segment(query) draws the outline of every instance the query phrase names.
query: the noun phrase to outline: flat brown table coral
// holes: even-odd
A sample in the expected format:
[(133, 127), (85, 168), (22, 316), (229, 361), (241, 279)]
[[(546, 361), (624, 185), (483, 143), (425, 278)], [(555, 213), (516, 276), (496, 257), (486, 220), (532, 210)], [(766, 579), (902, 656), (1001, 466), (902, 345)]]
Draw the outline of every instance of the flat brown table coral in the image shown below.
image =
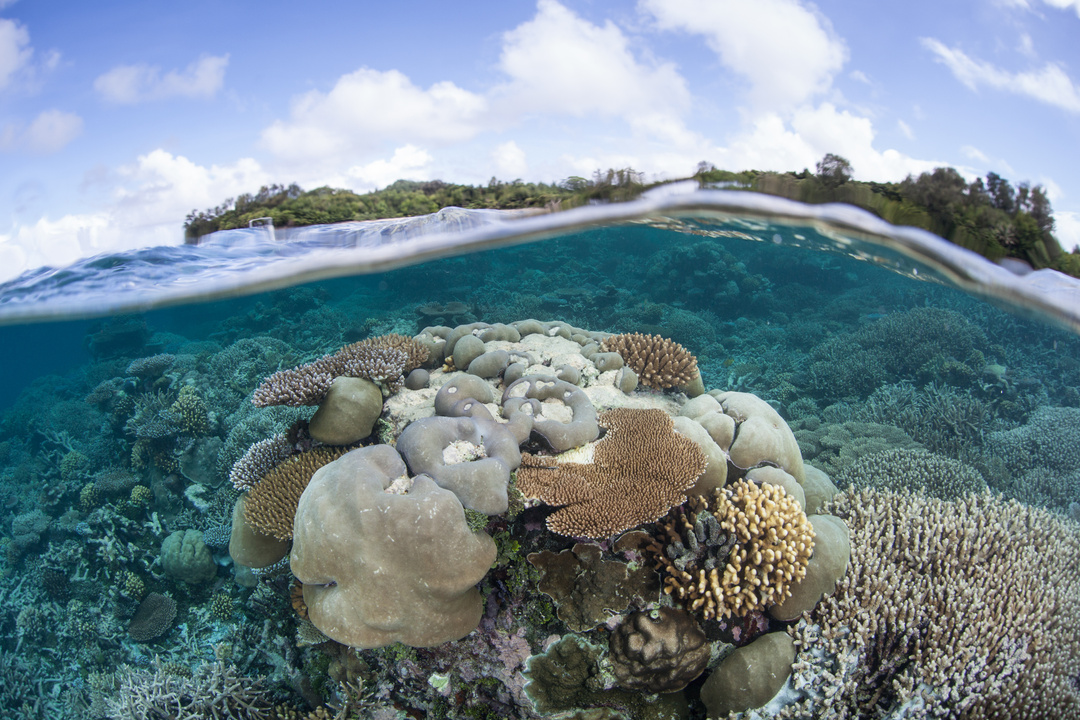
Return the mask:
[(607, 429), (607, 435), (595, 445), (592, 463), (555, 462), (552, 458), (524, 454), (517, 475), (517, 487), (527, 497), (539, 499), (547, 504), (561, 506), (546, 522), (550, 530), (563, 535), (598, 539), (656, 520), (673, 507), (686, 501), (685, 492), (705, 469), (706, 457), (694, 442), (675, 432), (671, 418), (663, 410), (618, 408), (601, 413), (598, 424)]

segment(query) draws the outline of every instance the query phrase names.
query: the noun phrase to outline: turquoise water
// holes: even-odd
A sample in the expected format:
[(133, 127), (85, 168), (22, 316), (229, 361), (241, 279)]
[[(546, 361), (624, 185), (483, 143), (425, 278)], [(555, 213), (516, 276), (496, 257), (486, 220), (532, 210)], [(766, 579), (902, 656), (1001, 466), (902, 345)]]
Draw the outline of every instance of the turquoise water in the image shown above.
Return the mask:
[[(93, 261), (0, 285), (0, 359), (7, 382), (0, 388), (0, 704), (6, 718), (301, 717), (321, 706), (343, 717), (724, 717), (733, 708), (760, 717), (1080, 717), (1080, 354), (1078, 284), (1040, 272), (1021, 278), (916, 231), (896, 230), (849, 208), (812, 208), (742, 193), (702, 193), (534, 218), (451, 211), (420, 220), (311, 230), (271, 239), (261, 231), (221, 233), (200, 247), (159, 249)], [(341, 611), (320, 609), (318, 589), (345, 588), (382, 554), (397, 525), (368, 532), (363, 517), (318, 516), (314, 554), (350, 558), (328, 581), (293, 557), (255, 574), (229, 556), (235, 490), (229, 472), (253, 443), (286, 432), (293, 455), (320, 446), (305, 427), (316, 406), (255, 406), (250, 400), (263, 379), (362, 341), (394, 334), (429, 343), (428, 378), (399, 386), (379, 376), (385, 405), (350, 444), (393, 445), (408, 422), (431, 413), (434, 391), (463, 368), (444, 363), (438, 340), (480, 334), (484, 352), (508, 349), (528, 376), (564, 373), (599, 414), (615, 406), (662, 408), (727, 474), (728, 502), (743, 475), (761, 489), (761, 470), (784, 471), (818, 538), (805, 573), (831, 573), (824, 598), (790, 618), (770, 605), (711, 615), (683, 600), (656, 553), (609, 538), (565, 537), (546, 524), (561, 500), (509, 490), (506, 509), (467, 514), (470, 526), (453, 525), (467, 501), (439, 488), (453, 522), (432, 517), (430, 532), (400, 538), (413, 554), (387, 554), (379, 580), (366, 579)], [(613, 332), (666, 337), (694, 356), (702, 384), (620, 389), (591, 346)], [(624, 529), (645, 531), (679, 567), (730, 566), (730, 543), (701, 530), (700, 551), (679, 547), (662, 527), (680, 517), (705, 517), (679, 499)], [(633, 470), (628, 485), (600, 486), (590, 498), (604, 517), (621, 512), (661, 472)], [(514, 443), (545, 467), (556, 461), (548, 432), (527, 432)], [(742, 451), (755, 432), (735, 405), (757, 398), (749, 413), (773, 429), (751, 462)], [(452, 538), (490, 536), (494, 555), (466, 561)], [(484, 379), (496, 417), (508, 382), (505, 361)], [(734, 440), (718, 441), (705, 414), (734, 418)], [(321, 547), (331, 528), (358, 536), (346, 552)], [(626, 659), (651, 632), (668, 643), (647, 658)], [(430, 590), (437, 569), (465, 584), (447, 596)], [(355, 642), (357, 624), (379, 628), (379, 643)], [(755, 597), (793, 585), (770, 575)], [(171, 701), (182, 713), (153, 714)], [(446, 620), (460, 603), (467, 620)]]

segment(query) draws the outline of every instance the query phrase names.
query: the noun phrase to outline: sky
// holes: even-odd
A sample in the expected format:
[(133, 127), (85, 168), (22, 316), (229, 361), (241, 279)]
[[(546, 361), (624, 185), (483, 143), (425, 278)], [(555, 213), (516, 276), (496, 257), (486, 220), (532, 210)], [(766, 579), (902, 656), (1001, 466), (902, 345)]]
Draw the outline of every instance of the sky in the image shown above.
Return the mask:
[(1044, 185), (1055, 210), (1056, 235), (1067, 250), (1080, 241), (1080, 0), (968, 0), (885, 3), (850, 0), (569, 0), (442, 2), (202, 1), (175, 3), (0, 0), (0, 282), (39, 265), (63, 266), (83, 256), (182, 241), (184, 216), (271, 183), (375, 190), (401, 178), (479, 184), (491, 179), (553, 182), (599, 169), (633, 167), (651, 180), (689, 176), (702, 160), (727, 170), (810, 170), (828, 152), (848, 158), (858, 180), (894, 181), (940, 166), (954, 166), (970, 180), (992, 171), (1012, 181)]

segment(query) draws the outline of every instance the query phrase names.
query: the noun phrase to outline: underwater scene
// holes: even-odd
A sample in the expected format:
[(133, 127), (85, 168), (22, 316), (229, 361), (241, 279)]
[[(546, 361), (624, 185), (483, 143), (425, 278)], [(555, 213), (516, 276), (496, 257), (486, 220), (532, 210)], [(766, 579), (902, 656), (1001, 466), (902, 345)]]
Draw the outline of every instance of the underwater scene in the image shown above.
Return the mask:
[(1080, 718), (1080, 310), (1078, 286), (1020, 278), (926, 234), (744, 192), (733, 202), (708, 194), (631, 211), (589, 208), (524, 220), (461, 210), (354, 229), (345, 243), (326, 228), (286, 239), (261, 230), (219, 233), (203, 246), (111, 256), (0, 285), (0, 528), (0, 717), (18, 719), (364, 719)]

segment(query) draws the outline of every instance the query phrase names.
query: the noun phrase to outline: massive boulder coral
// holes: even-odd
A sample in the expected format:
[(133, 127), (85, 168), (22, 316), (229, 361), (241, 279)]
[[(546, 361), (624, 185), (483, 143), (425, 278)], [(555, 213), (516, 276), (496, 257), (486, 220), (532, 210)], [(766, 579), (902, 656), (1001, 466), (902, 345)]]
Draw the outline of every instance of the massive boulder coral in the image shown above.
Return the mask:
[(290, 558), (291, 570), (303, 584), (303, 595), (312, 624), (329, 637), (352, 647), (373, 648), (397, 642), (417, 647), (427, 647), (462, 638), (476, 627), (482, 615), (482, 601), (476, 586), (496, 559), (496, 547), (489, 535), (469, 530), (461, 503), (453, 493), (436, 485), (428, 476), (408, 478), (406, 466), (397, 451), (383, 444), (352, 451), (317, 471), (299, 500), (294, 523), (294, 543)]
[(609, 639), (609, 658), (619, 685), (623, 688), (653, 693), (667, 693), (681, 690), (703, 672), (710, 658), (710, 651), (705, 634), (694, 619), (684, 611), (668, 607), (661, 607), (651, 612), (635, 612), (627, 616), (612, 633)]
[(476, 405), (476, 417), (430, 417), (417, 420), (407, 426), (398, 438), (397, 447), (414, 475), (427, 474), (440, 486), (455, 493), (465, 508), (491, 515), (504, 514), (508, 508), (508, 488), (511, 472), (519, 466), (521, 457), (517, 440), (505, 425), (497, 423), (481, 405)]

